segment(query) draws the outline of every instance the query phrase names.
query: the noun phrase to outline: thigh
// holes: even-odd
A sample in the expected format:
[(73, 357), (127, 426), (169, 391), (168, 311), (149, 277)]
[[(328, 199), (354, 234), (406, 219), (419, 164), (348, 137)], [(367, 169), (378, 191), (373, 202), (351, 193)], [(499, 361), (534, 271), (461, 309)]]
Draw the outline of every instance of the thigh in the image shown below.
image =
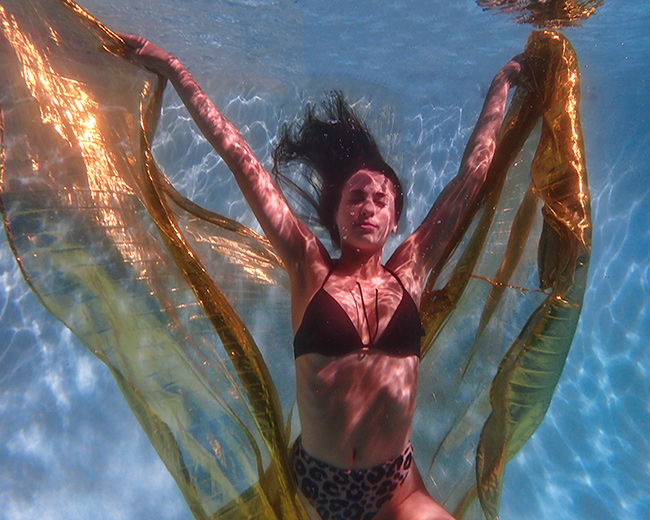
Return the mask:
[(413, 464), (409, 476), (402, 489), (402, 492), (396, 495), (391, 502), (382, 507), (373, 520), (454, 520), (452, 516), (430, 496), (427, 490), (416, 466)]
[(448, 520), (454, 520), (452, 516), (443, 508), (425, 491), (416, 491), (410, 495), (407, 499), (400, 503), (392, 512), (390, 516), (384, 516), (376, 515), (375, 520)]

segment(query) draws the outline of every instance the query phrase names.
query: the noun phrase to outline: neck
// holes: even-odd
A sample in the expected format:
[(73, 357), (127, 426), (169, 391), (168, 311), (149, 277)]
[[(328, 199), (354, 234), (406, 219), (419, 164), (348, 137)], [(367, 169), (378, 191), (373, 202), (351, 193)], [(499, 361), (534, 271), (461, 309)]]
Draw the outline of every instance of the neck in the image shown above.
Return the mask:
[(374, 277), (383, 272), (381, 261), (383, 251), (372, 253), (365, 253), (356, 249), (350, 250), (342, 249), (341, 255), (336, 264), (337, 270), (349, 276), (353, 276), (358, 279), (369, 279)]

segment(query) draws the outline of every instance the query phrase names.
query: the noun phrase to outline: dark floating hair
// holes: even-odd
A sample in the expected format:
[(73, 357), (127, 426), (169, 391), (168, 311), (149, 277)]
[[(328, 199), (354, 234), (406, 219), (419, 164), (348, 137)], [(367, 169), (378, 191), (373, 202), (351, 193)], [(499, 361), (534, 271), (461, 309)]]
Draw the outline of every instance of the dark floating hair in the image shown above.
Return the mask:
[[(285, 124), (280, 131), (279, 141), (272, 155), (274, 163), (272, 171), (281, 188), (300, 202), (305, 202), (315, 210), (317, 218), (310, 218), (301, 212), (301, 218), (324, 225), (336, 246), (340, 246), (340, 238), (335, 222), (335, 213), (338, 206), (345, 181), (356, 172), (364, 168), (382, 173), (393, 183), (396, 192), (395, 207), (396, 221), (400, 217), (404, 202), (403, 190), (399, 179), (393, 169), (385, 162), (371, 133), (349, 105), (340, 91), (331, 91), (322, 104), (322, 114), (318, 114), (314, 105), (308, 104), (302, 125), (298, 127), (294, 124)], [(298, 174), (308, 183), (304, 187), (285, 173), (289, 163), (302, 163), (306, 168), (297, 169)], [(311, 194), (308, 185), (316, 195)]]

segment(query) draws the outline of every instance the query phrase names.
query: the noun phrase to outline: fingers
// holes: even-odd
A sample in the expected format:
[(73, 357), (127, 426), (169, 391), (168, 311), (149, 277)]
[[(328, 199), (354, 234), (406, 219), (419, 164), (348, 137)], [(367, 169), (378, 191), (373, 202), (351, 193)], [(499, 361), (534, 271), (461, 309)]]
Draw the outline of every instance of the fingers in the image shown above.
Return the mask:
[(145, 46), (147, 42), (147, 40), (140, 36), (132, 35), (124, 33), (116, 33), (127, 45), (133, 49), (139, 49)]
[(120, 49), (119, 55), (136, 64), (147, 68), (154, 72), (165, 75), (169, 72), (169, 64), (174, 58), (163, 49), (159, 47), (142, 37), (123, 33), (117, 33), (118, 37), (124, 42), (126, 48)]
[[(115, 33), (119, 39), (112, 44), (107, 46), (106, 48), (109, 52), (133, 62), (138, 62), (138, 55), (147, 42), (143, 37), (121, 33)], [(121, 45), (122, 42), (125, 45)]]
[(507, 84), (507, 89), (518, 83), (522, 73), (527, 67), (526, 61), (523, 53), (515, 56), (500, 69), (495, 76), (493, 81), (493, 85), (498, 85)]
[(505, 65), (503, 69), (509, 82), (512, 84), (517, 83), (522, 73), (524, 73), (528, 70), (528, 66), (524, 53), (515, 56)]

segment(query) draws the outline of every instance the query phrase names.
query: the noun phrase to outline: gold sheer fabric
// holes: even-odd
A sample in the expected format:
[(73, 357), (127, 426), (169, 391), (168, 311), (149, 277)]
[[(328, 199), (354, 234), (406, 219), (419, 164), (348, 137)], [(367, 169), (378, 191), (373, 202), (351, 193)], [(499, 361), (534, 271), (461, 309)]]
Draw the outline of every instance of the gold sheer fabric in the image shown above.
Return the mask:
[[(297, 432), (289, 429), (294, 400), (287, 276), (267, 240), (242, 225), (197, 207), (174, 190), (152, 161), (149, 144), (156, 126), (165, 81), (121, 59), (122, 41), (68, 0), (0, 0), (0, 107), (2, 111), (2, 208), (7, 237), (26, 280), (45, 306), (109, 367), (131, 408), (179, 486), (196, 518), (306, 518), (289, 472), (288, 445)], [(564, 364), (580, 312), (589, 258), (591, 223), (579, 114), (579, 77), (576, 59), (568, 40), (553, 32), (533, 32), (526, 47), (529, 75), (515, 95), (491, 166), (494, 180), (484, 207), (466, 235), (454, 237), (439, 286), (427, 288), (421, 309), (426, 332), (413, 440), (419, 465), (434, 497), (461, 519), (496, 518), (504, 468), (541, 422)], [(536, 152), (520, 149), (539, 120), (543, 121)], [(247, 327), (256, 320), (255, 341)]]
[[(489, 171), (494, 182), (484, 208), (443, 289), (429, 289), (421, 310), (427, 333), (424, 349), (432, 349), (425, 361), (427, 393), (437, 396), (430, 412), (447, 408), (441, 416), (447, 421), (434, 440), (435, 451), (429, 471), (438, 497), (459, 518), (497, 518), (504, 467), (527, 441), (543, 419), (564, 366), (580, 314), (586, 284), (591, 247), (591, 219), (586, 167), (579, 114), (579, 70), (575, 53), (567, 39), (554, 32), (532, 32), (524, 50), (529, 77), (515, 92)], [(539, 120), (539, 138), (528, 138)], [(478, 494), (482, 513), (475, 502)]]

